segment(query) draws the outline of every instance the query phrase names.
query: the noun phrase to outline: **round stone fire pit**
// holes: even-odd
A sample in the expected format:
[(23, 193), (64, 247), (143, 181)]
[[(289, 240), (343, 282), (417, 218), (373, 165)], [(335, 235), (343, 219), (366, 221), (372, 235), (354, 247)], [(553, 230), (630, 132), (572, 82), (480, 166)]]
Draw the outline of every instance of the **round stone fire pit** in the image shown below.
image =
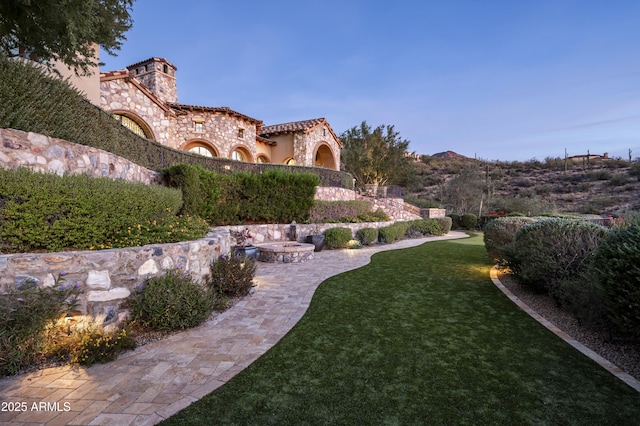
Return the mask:
[(313, 259), (315, 246), (313, 244), (294, 242), (296, 241), (287, 241), (283, 242), (273, 242), (256, 245), (258, 248), (258, 260), (271, 263), (300, 263)]

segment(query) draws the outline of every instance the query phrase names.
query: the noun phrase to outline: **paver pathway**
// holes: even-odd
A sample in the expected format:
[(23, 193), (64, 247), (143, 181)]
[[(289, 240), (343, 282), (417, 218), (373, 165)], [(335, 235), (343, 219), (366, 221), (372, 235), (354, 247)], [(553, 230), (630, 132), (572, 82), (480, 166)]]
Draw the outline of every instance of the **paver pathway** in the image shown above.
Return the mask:
[(170, 416), (216, 389), (249, 365), (281, 339), (300, 319), (307, 309), (318, 285), (329, 277), (368, 264), (372, 254), (381, 251), (415, 246), (429, 241), (467, 237), (463, 232), (452, 232), (447, 236), (405, 240), (394, 244), (364, 248), (359, 250), (326, 250), (315, 254), (315, 258), (307, 263), (278, 265), (259, 262), (256, 276), (257, 290), (225, 312), (196, 328), (173, 335), (163, 340), (145, 345), (122, 355), (114, 362), (87, 368), (61, 367), (47, 369), (16, 377), (0, 380), (0, 425), (152, 425)]

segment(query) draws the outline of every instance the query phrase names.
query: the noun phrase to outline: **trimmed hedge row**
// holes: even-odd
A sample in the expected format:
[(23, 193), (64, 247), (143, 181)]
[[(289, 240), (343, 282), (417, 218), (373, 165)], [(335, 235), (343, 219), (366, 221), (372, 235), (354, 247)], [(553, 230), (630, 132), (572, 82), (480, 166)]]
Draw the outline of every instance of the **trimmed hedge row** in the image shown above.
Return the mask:
[(315, 200), (309, 215), (310, 222), (315, 223), (325, 223), (333, 221), (337, 221), (342, 218), (351, 217), (355, 217), (369, 213), (372, 211), (372, 203), (369, 201), (360, 200), (340, 201), (329, 201)]
[(196, 215), (205, 219), (212, 225), (232, 225), (245, 222), (289, 223), (294, 220), (300, 222), (307, 220), (312, 205), (316, 187), (319, 183), (318, 176), (308, 173), (295, 173), (283, 170), (271, 170), (261, 174), (247, 173), (237, 173), (225, 175), (206, 170), (201, 167), (184, 164), (179, 164), (163, 170), (164, 176), (168, 186), (182, 189), (184, 202), (181, 212), (185, 214)]
[(175, 217), (182, 204), (182, 196), (179, 190), (158, 186), (77, 175), (61, 176), (33, 172), (26, 169), (10, 170), (0, 169), (0, 251), (7, 253), (77, 249), (106, 248), (181, 241), (200, 238), (206, 234), (207, 226), (203, 221)]
[[(535, 291), (548, 293), (565, 310), (571, 313), (582, 322), (591, 325), (612, 325), (622, 334), (640, 342), (640, 241), (640, 222), (636, 219), (626, 223), (619, 229), (610, 230), (585, 220), (561, 218), (528, 219), (522, 218), (501, 218), (489, 223), (485, 231), (488, 255), (493, 258), (502, 258), (517, 279)], [(525, 223), (530, 220), (536, 220), (531, 223)]]
[(38, 133), (72, 142), (105, 150), (123, 157), (150, 169), (158, 171), (175, 164), (184, 163), (196, 165), (224, 174), (240, 171), (256, 173), (282, 169), (291, 171), (313, 173), (319, 177), (323, 186), (343, 187), (353, 190), (353, 178), (349, 173), (317, 167), (292, 166), (281, 164), (259, 164), (239, 162), (229, 159), (207, 157), (170, 148), (159, 143), (140, 137), (123, 126), (109, 114), (91, 103), (75, 89), (60, 79), (44, 75), (40, 69), (28, 62), (10, 60), (0, 53), (0, 128), (9, 128)]

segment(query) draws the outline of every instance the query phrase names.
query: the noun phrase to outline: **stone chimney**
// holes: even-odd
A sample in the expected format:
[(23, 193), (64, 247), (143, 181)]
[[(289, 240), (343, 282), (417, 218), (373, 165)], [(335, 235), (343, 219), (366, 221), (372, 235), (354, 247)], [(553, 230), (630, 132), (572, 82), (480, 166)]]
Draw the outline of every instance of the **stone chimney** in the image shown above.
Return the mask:
[(132, 75), (160, 99), (168, 103), (177, 103), (177, 89), (175, 73), (177, 68), (164, 58), (156, 58), (154, 57), (126, 67)]

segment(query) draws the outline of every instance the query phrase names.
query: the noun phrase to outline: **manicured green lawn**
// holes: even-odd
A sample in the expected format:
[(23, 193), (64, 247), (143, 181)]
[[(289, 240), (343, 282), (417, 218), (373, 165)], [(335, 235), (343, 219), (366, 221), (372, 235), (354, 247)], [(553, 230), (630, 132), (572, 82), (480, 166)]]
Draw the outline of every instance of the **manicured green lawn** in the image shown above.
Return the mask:
[(468, 239), (427, 243), (418, 247), (375, 254), (370, 265), (331, 278), (320, 286), (307, 313), (288, 335), (257, 361), (222, 387), (163, 423), (170, 425), (198, 424), (295, 425), (337, 424), (341, 425), (468, 424), (518, 425), (522, 424), (637, 425), (640, 420), (640, 395), (622, 382), (565, 343), (517, 308), (490, 281), (488, 264), (480, 236)]

